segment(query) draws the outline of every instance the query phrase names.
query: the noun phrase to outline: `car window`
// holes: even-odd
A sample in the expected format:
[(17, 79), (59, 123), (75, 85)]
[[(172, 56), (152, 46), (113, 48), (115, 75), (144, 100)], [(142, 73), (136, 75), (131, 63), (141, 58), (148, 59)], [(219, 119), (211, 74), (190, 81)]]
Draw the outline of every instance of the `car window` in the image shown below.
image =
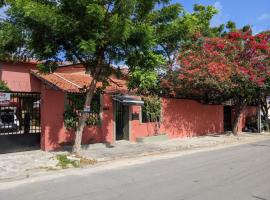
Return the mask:
[(2, 123), (13, 123), (14, 121), (14, 115), (12, 114), (3, 114), (2, 113), (1, 118)]

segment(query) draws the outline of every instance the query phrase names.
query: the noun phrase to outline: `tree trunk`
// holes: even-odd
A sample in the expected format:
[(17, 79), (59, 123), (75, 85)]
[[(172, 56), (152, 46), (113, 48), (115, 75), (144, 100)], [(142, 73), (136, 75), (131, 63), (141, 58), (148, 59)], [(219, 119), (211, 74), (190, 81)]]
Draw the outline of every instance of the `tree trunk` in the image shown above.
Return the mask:
[(236, 135), (238, 134), (238, 126), (240, 121), (241, 115), (246, 107), (248, 105), (244, 102), (240, 103), (242, 104), (237, 105), (236, 110), (236, 117), (234, 121), (233, 122), (233, 134)]
[(160, 127), (160, 123), (157, 119), (155, 122), (154, 135), (159, 135), (160, 133), (159, 134)]
[(269, 126), (270, 122), (268, 116), (268, 108), (269, 110), (268, 106), (264, 107), (262, 105), (263, 117), (263, 125), (266, 127), (264, 127), (266, 132), (269, 132), (270, 128)]
[(263, 115), (263, 124), (266, 132), (269, 132), (270, 127), (269, 126), (270, 122), (268, 116), (269, 118), (269, 106), (267, 100), (267, 96), (265, 96), (267, 95), (263, 96), (260, 102), (261, 106), (261, 110)]
[[(79, 153), (81, 149), (82, 136), (84, 128), (86, 124), (87, 117), (87, 113), (85, 112), (83, 112), (79, 119), (79, 122), (78, 127), (75, 133), (75, 139), (72, 151), (74, 153)], [(96, 89), (96, 86), (97, 82), (95, 78), (93, 78), (93, 81), (92, 79), (88, 92), (87, 90), (86, 99), (84, 104), (84, 108), (86, 108), (90, 106)]]

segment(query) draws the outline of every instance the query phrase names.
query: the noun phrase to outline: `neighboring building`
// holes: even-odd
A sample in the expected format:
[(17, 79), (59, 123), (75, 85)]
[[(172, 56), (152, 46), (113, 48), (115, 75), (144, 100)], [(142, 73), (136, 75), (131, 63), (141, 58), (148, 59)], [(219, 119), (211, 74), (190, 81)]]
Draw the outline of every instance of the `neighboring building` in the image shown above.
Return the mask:
[[(74, 139), (74, 132), (67, 129), (64, 124), (64, 114), (67, 108), (67, 105), (71, 105), (71, 96), (80, 92), (91, 82), (91, 77), (85, 73), (84, 68), (80, 65), (71, 65), (59, 67), (54, 73), (48, 74), (40, 74), (37, 70), (35, 63), (8, 63), (2, 62), (0, 65), (0, 78), (7, 83), (10, 89), (17, 93), (11, 93), (10, 105), (0, 105), (0, 111), (12, 106), (15, 113), (17, 113), (20, 126), (18, 130), (6, 134), (23, 136), (27, 133), (41, 134), (38, 140), (41, 149), (47, 151), (60, 149), (64, 146), (71, 145)], [(126, 78), (119, 79), (115, 76), (111, 76), (108, 85), (99, 99), (99, 122), (85, 127), (83, 135), (83, 144), (98, 143), (113, 143), (117, 140), (129, 140), (135, 143), (137, 138), (150, 136), (154, 134), (155, 123), (146, 121), (142, 115), (141, 102), (140, 97), (136, 96), (126, 88)], [(160, 132), (165, 133), (171, 138), (200, 136), (210, 134), (218, 134), (230, 129), (233, 116), (232, 107), (220, 105), (205, 105), (192, 100), (182, 99), (162, 98), (162, 110), (160, 126)], [(239, 130), (244, 127), (246, 116), (256, 115), (257, 111), (256, 107), (248, 107), (241, 119)], [(97, 86), (101, 86), (100, 82)]]

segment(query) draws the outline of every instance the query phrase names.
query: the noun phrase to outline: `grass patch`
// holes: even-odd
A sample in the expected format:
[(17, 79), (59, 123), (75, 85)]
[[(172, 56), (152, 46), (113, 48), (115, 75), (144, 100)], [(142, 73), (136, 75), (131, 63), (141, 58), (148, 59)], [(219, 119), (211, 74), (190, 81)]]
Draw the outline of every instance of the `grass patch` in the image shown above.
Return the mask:
[(70, 158), (69, 159), (69, 155), (65, 154), (60, 154), (55, 156), (58, 161), (57, 167), (64, 169), (75, 167), (75, 168), (88, 166), (89, 165), (93, 165), (97, 163), (97, 161), (93, 159), (88, 159), (79, 155), (75, 155), (74, 157)]
[(66, 169), (72, 167), (79, 167), (78, 161), (69, 159), (68, 156), (69, 155), (63, 154), (58, 154), (60, 155), (56, 155), (56, 160), (57, 158), (58, 162), (57, 166), (63, 168), (61, 169)]

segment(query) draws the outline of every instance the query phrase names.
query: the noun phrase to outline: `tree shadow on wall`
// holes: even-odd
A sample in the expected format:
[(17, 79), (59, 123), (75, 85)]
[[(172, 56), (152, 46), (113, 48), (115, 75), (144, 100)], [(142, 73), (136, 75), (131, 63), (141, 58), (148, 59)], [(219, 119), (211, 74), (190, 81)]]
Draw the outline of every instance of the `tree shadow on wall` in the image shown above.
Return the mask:
[(223, 115), (221, 106), (211, 105), (204, 105), (200, 103), (193, 100), (179, 99), (167, 99), (165, 106), (164, 104), (163, 113), (164, 117), (163, 124), (165, 130), (170, 133), (171, 137), (190, 137), (206, 135), (206, 134), (221, 133), (223, 125), (223, 121), (221, 120)]

